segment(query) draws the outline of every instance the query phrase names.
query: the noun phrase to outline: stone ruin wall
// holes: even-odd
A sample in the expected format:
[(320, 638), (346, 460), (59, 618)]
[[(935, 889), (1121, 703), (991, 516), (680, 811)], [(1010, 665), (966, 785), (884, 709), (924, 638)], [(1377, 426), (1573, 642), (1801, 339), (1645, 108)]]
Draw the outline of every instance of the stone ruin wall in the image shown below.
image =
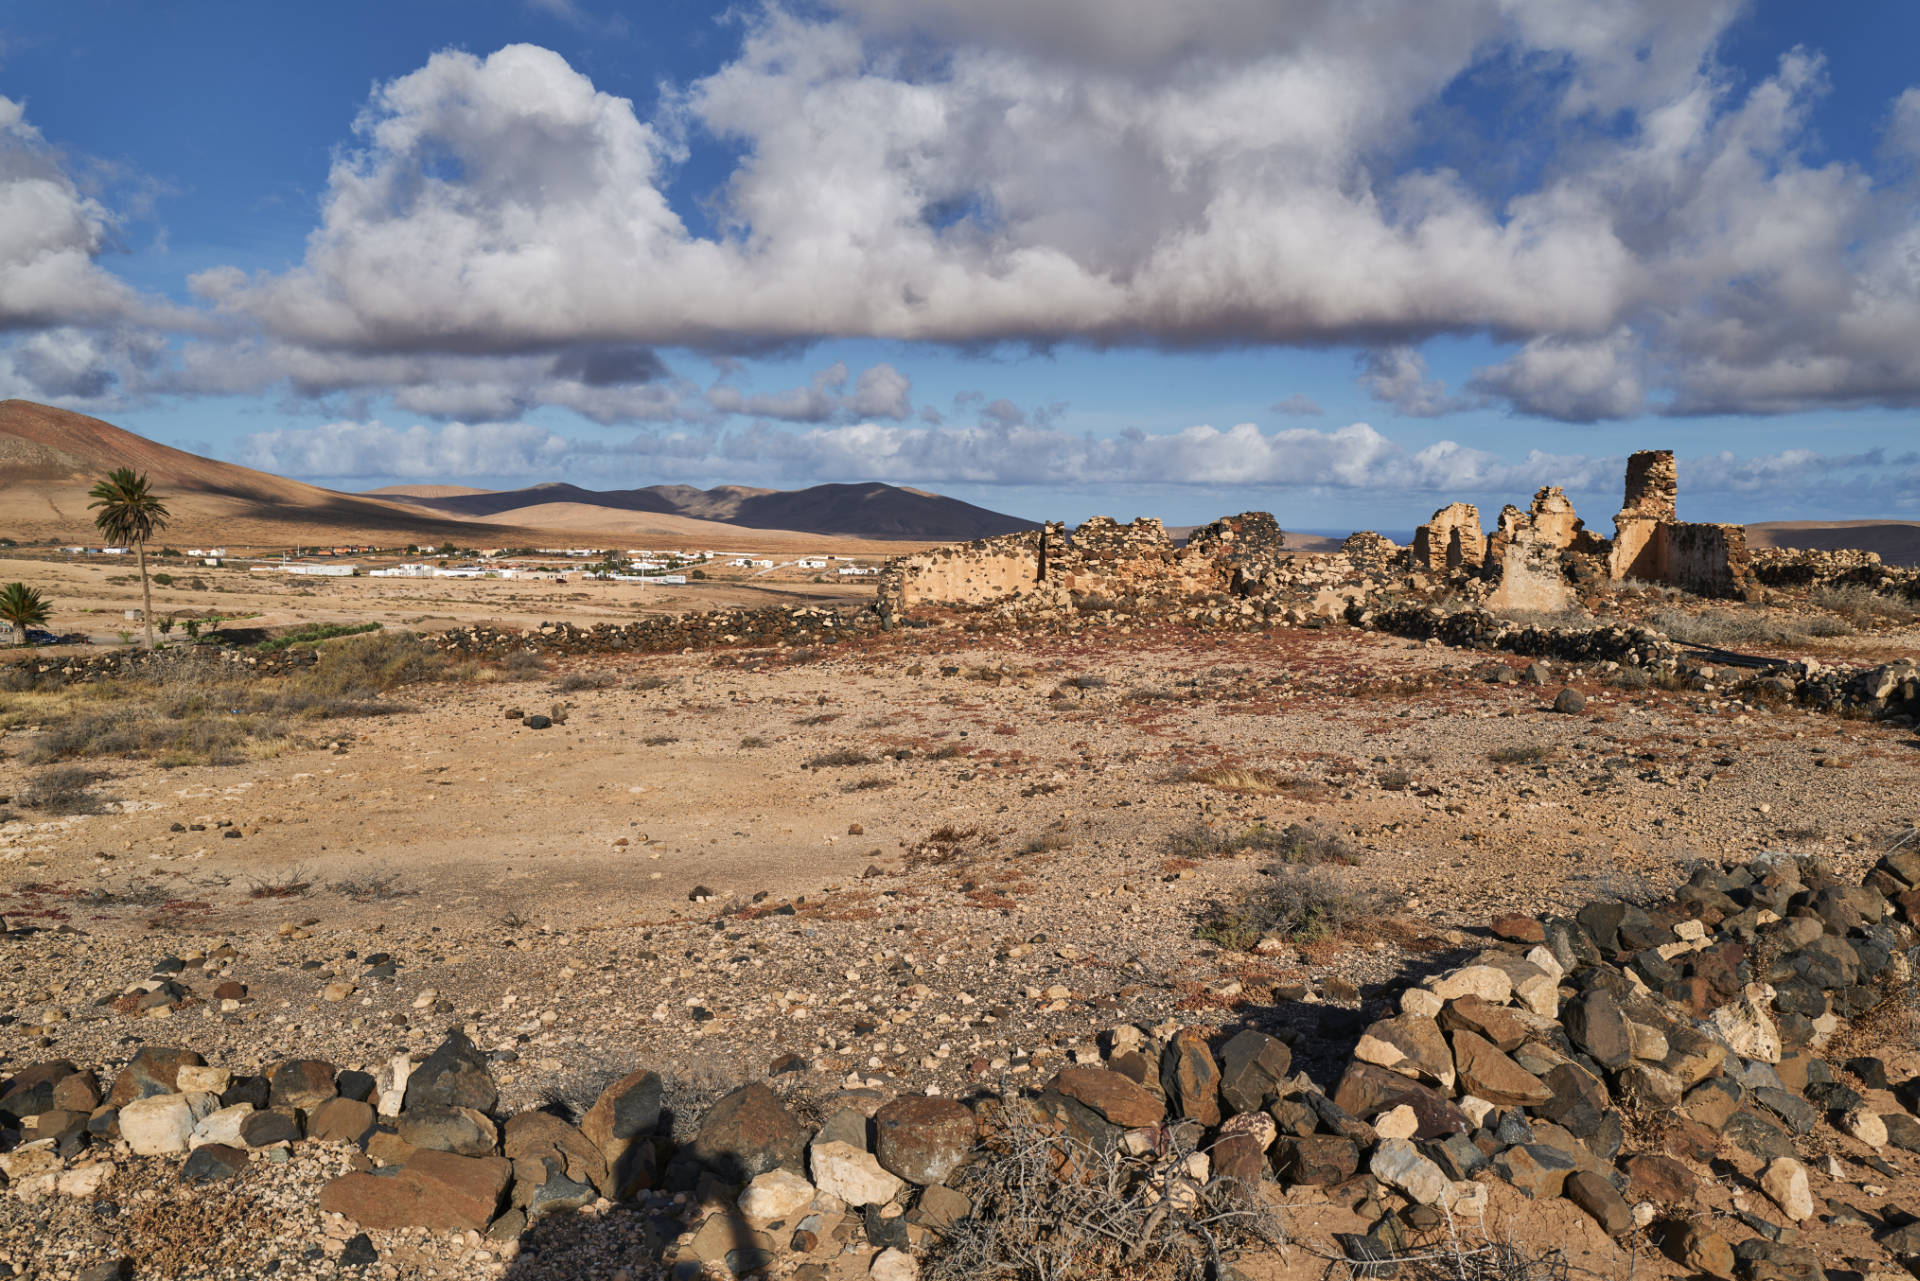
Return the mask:
[(1044, 528), (941, 548), (889, 561), (878, 582), (879, 609), (884, 614), (899, 614), (921, 603), (975, 606), (1029, 597), (1105, 596), (1119, 598), (1148, 593), (1189, 594), (1240, 590), (1248, 580), (1248, 569), (1269, 562), (1284, 548), (1284, 534), (1269, 513), (1251, 512), (1218, 520), (1196, 531), (1185, 547), (1177, 547), (1159, 520), (1145, 517), (1125, 525), (1106, 517), (1093, 517), (1068, 534), (1063, 522), (1048, 523)]
[(1062, 524), (1051, 523), (1037, 529), (943, 547), (888, 561), (878, 581), (878, 593), (884, 612), (903, 612), (922, 602), (964, 605), (984, 604), (1040, 589), (1047, 579), (1047, 553), (1065, 542)]
[[(1361, 579), (1383, 579), (1408, 570), (1449, 581), (1494, 608), (1552, 613), (1568, 609), (1582, 595), (1628, 579), (1678, 587), (1694, 595), (1741, 598), (1758, 585), (1741, 525), (1680, 522), (1676, 517), (1677, 469), (1672, 451), (1638, 451), (1628, 460), (1622, 504), (1611, 540), (1586, 528), (1560, 486), (1543, 486), (1525, 509), (1508, 505), (1489, 536), (1473, 503), (1452, 503), (1436, 511), (1406, 550), (1367, 530), (1347, 538), (1337, 558)], [(1065, 604), (1088, 597), (1122, 599), (1144, 595), (1253, 594), (1298, 582), (1298, 570), (1274, 571), (1284, 560), (1285, 536), (1269, 513), (1253, 512), (1216, 521), (1195, 531), (1185, 547), (1177, 547), (1158, 519), (1142, 518), (1127, 524), (1096, 516), (1069, 533), (1063, 524), (933, 550), (889, 561), (878, 582), (881, 614), (900, 614), (922, 603), (975, 606), (1025, 599)]]
[(1487, 552), (1487, 536), (1483, 529), (1478, 508), (1471, 503), (1457, 502), (1436, 511), (1429, 522), (1416, 531), (1412, 554), (1412, 563), (1439, 572), (1476, 571), (1483, 565)]
[(1479, 512), (1470, 504), (1456, 503), (1440, 509), (1419, 532), (1409, 562), (1413, 570), (1441, 576), (1463, 575), (1493, 584), (1488, 601), (1497, 608), (1555, 611), (1572, 605), (1577, 582), (1634, 580), (1678, 587), (1694, 595), (1740, 597), (1756, 584), (1742, 526), (1680, 522), (1676, 517), (1677, 467), (1671, 450), (1639, 451), (1628, 459), (1623, 506), (1615, 518), (1615, 535), (1610, 541), (1586, 529), (1559, 486), (1542, 487), (1527, 510), (1506, 506), (1478, 564), (1465, 553), (1479, 533)]

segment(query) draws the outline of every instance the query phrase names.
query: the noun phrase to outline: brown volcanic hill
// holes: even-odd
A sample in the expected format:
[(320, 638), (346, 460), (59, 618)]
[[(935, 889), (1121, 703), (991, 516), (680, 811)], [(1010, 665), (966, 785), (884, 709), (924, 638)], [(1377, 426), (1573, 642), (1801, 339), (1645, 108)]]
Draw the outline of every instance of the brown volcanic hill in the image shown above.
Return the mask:
[(1746, 526), (1748, 546), (1754, 548), (1796, 548), (1820, 550), (1852, 549), (1875, 552), (1889, 565), (1920, 566), (1920, 522), (1893, 520), (1857, 520), (1828, 522), (1796, 521), (1758, 523)]
[(96, 540), (87, 490), (109, 470), (125, 465), (147, 475), (173, 515), (165, 536), (169, 543), (210, 541), (226, 545), (258, 547), (317, 542), (390, 543), (446, 538), (470, 542), (473, 529), (456, 520), (406, 505), (337, 492), (174, 449), (92, 417), (24, 400), (0, 401), (0, 525), (18, 539)]
[(664, 485), (626, 490), (596, 491), (564, 483), (547, 483), (523, 489), (418, 499), (423, 506), (476, 519), (511, 517), (526, 525), (536, 518), (517, 515), (559, 505), (699, 519), (743, 528), (865, 538), (961, 541), (1035, 528), (1036, 523), (928, 492), (877, 483), (820, 485), (790, 492), (729, 485), (704, 490), (682, 485)]
[[(439, 508), (439, 504), (485, 499), (487, 491), (468, 491), (445, 498), (359, 495), (338, 492), (171, 448), (92, 417), (24, 400), (0, 401), (0, 531), (20, 541), (98, 542), (86, 491), (109, 470), (126, 465), (146, 474), (172, 513), (163, 541), (173, 547), (205, 542), (237, 549), (322, 544), (368, 544), (383, 546), (449, 541), (462, 545), (540, 545), (553, 542), (609, 544), (615, 540), (649, 536), (719, 549), (813, 551), (821, 540), (814, 533), (739, 527), (667, 512), (639, 521), (632, 510), (609, 510), (552, 496), (545, 507), (525, 507), (529, 516), (555, 519), (549, 530), (508, 514), (484, 521)], [(845, 537), (831, 540), (837, 552), (867, 552), (888, 549)]]

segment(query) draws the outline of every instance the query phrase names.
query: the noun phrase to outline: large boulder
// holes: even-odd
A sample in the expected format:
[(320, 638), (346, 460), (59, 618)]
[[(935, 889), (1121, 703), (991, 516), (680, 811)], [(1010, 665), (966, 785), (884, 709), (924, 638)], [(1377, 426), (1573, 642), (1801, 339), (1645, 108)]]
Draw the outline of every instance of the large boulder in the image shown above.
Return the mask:
[(271, 1104), (310, 1111), (338, 1094), (335, 1083), (336, 1069), (333, 1064), (317, 1059), (296, 1059), (275, 1063), (268, 1071)]
[(1227, 1111), (1238, 1114), (1257, 1112), (1280, 1093), (1291, 1069), (1291, 1051), (1285, 1043), (1276, 1038), (1252, 1029), (1243, 1029), (1228, 1040), (1221, 1050), (1220, 1097)]
[(1208, 1043), (1208, 1029), (1192, 1026), (1176, 1032), (1163, 1051), (1161, 1066), (1161, 1082), (1174, 1115), (1191, 1119), (1209, 1127), (1219, 1125), (1221, 1118), (1219, 1090), (1220, 1071)]
[(106, 1100), (109, 1106), (120, 1108), (138, 1099), (177, 1092), (177, 1074), (182, 1065), (204, 1066), (204, 1060), (198, 1053), (175, 1047), (144, 1046), (138, 1051), (131, 1062), (117, 1075)]
[(387, 1229), (418, 1227), (436, 1231), (485, 1230), (499, 1208), (512, 1174), (511, 1163), (500, 1157), (468, 1157), (430, 1151), (418, 1153), (391, 1173), (351, 1173), (332, 1180), (320, 1192), (320, 1210), (340, 1214), (364, 1228)]
[(445, 1152), (471, 1157), (487, 1156), (494, 1151), (498, 1142), (498, 1131), (491, 1119), (475, 1109), (454, 1107), (425, 1107), (409, 1109), (398, 1118), (396, 1127), (400, 1138), (415, 1149)]
[(1065, 1068), (1055, 1077), (1050, 1089), (1091, 1109), (1110, 1123), (1125, 1128), (1136, 1128), (1158, 1124), (1165, 1118), (1166, 1108), (1163, 1101), (1144, 1087), (1121, 1073), (1091, 1066), (1078, 1065)]
[(1353, 1052), (1358, 1061), (1378, 1066), (1450, 1092), (1456, 1079), (1454, 1057), (1438, 1024), (1433, 1019), (1411, 1014), (1403, 1014), (1373, 1023), (1363, 1033)]
[(872, 1154), (846, 1143), (835, 1141), (814, 1144), (809, 1151), (813, 1180), (820, 1190), (837, 1197), (850, 1206), (884, 1205), (894, 1200), (907, 1186), (901, 1179), (881, 1167)]
[(1537, 1077), (1526, 1071), (1489, 1041), (1473, 1032), (1462, 1029), (1453, 1034), (1452, 1047), (1462, 1091), (1499, 1106), (1534, 1106), (1550, 1101), (1554, 1092)]
[(480, 1112), (490, 1112), (498, 1101), (498, 1091), (482, 1053), (465, 1034), (456, 1029), (408, 1076), (402, 1111), (418, 1108), (471, 1108)]
[(706, 1113), (690, 1151), (693, 1157), (726, 1181), (743, 1187), (758, 1175), (774, 1168), (801, 1169), (804, 1136), (797, 1121), (766, 1084), (757, 1081), (725, 1095)]
[(925, 1186), (942, 1183), (968, 1157), (977, 1134), (973, 1115), (966, 1107), (948, 1098), (906, 1095), (883, 1106), (874, 1114), (875, 1154), (882, 1167), (910, 1183)]
[[(530, 1218), (564, 1208), (573, 1208), (592, 1200), (594, 1190), (603, 1187), (607, 1180), (606, 1163), (598, 1147), (579, 1130), (561, 1118), (545, 1112), (535, 1111), (518, 1114), (508, 1121), (503, 1136), (503, 1152), (514, 1168), (514, 1201), (528, 1209)], [(578, 1200), (582, 1189), (587, 1189), (584, 1201)]]
[(602, 1192), (613, 1199), (631, 1196), (651, 1175), (652, 1150), (648, 1140), (661, 1119), (663, 1083), (657, 1072), (641, 1070), (628, 1074), (605, 1089), (582, 1120), (580, 1130), (601, 1151), (606, 1171)]
[(119, 1110), (118, 1120), (121, 1136), (136, 1154), (145, 1156), (178, 1154), (188, 1152), (197, 1121), (217, 1109), (218, 1097), (202, 1093), (150, 1095), (135, 1099)]

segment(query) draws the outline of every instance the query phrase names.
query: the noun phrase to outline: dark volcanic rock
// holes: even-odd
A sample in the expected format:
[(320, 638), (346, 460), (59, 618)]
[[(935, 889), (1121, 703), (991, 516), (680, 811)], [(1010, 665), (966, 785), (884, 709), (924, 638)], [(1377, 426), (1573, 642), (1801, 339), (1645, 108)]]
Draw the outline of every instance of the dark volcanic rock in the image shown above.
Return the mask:
[(797, 1121), (767, 1086), (756, 1081), (725, 1096), (708, 1111), (690, 1150), (692, 1156), (727, 1182), (744, 1185), (757, 1175), (779, 1167), (801, 1171), (804, 1137)]
[(483, 1055), (461, 1031), (455, 1029), (409, 1077), (403, 1100), (403, 1111), (419, 1108), (448, 1107), (466, 1107), (489, 1113), (498, 1101), (498, 1092)]
[(1174, 1034), (1163, 1053), (1161, 1067), (1161, 1083), (1174, 1115), (1191, 1119), (1209, 1127), (1218, 1125), (1222, 1119), (1219, 1094), (1220, 1070), (1209, 1047), (1207, 1028), (1185, 1028)]

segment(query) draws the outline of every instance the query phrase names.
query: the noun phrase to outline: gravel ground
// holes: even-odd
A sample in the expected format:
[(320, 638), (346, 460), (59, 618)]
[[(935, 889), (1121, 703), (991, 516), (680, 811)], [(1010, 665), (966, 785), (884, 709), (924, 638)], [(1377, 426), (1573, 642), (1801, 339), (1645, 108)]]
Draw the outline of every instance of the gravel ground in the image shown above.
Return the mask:
[[(62, 819), (30, 813), (0, 829), (4, 973), (0, 975), (0, 1071), (56, 1056), (111, 1071), (143, 1043), (183, 1045), (239, 1072), (298, 1055), (371, 1071), (394, 1053), (423, 1054), (456, 1025), (492, 1054), (504, 1112), (552, 1102), (583, 1110), (607, 1082), (639, 1065), (661, 1070), (683, 1121), (724, 1090), (797, 1055), (780, 1088), (804, 1105), (851, 1086), (960, 1093), (1005, 1079), (1043, 1079), (1115, 1026), (1198, 1022), (1285, 1031), (1309, 1069), (1330, 1069), (1397, 987), (1473, 947), (1494, 912), (1533, 913), (1674, 884), (1694, 859), (1740, 859), (1773, 847), (1821, 854), (1850, 877), (1869, 866), (1885, 833), (1916, 821), (1913, 735), (1856, 721), (1724, 704), (1706, 692), (1616, 689), (1603, 671), (1555, 670), (1544, 684), (1487, 682), (1480, 657), (1342, 629), (1209, 638), (1126, 628), (1068, 639), (908, 635), (798, 663), (772, 653), (584, 661), (565, 669), (614, 682), (570, 692), (567, 724), (531, 732), (501, 714), (558, 698), (541, 682), (416, 691), (412, 714), (346, 723), (331, 743), (217, 769), (114, 762), (109, 812)], [(302, 1144), (285, 1166), (258, 1162), (231, 1188), (178, 1190), (176, 1163), (128, 1159), (96, 1203), (0, 1204), (0, 1257), (28, 1275), (66, 1276), (116, 1250), (138, 1257), (147, 1276), (337, 1275), (348, 1232), (320, 1221), (313, 1194), (348, 1154)], [(1357, 852), (1349, 881), (1383, 896), (1379, 914), (1342, 937), (1254, 954), (1194, 938), (1211, 907), (1262, 883), (1264, 856), (1190, 857), (1193, 835), (1313, 823)], [(528, 1238), (524, 1251), (457, 1237), (375, 1240), (381, 1276), (614, 1276), (690, 1206), (620, 1207)], [(187, 1000), (161, 1018), (102, 1005), (176, 963)], [(1566, 683), (1588, 694), (1581, 716), (1546, 710)], [(246, 986), (235, 1003), (213, 993), (227, 980)], [(867, 763), (807, 766), (841, 751)]]

